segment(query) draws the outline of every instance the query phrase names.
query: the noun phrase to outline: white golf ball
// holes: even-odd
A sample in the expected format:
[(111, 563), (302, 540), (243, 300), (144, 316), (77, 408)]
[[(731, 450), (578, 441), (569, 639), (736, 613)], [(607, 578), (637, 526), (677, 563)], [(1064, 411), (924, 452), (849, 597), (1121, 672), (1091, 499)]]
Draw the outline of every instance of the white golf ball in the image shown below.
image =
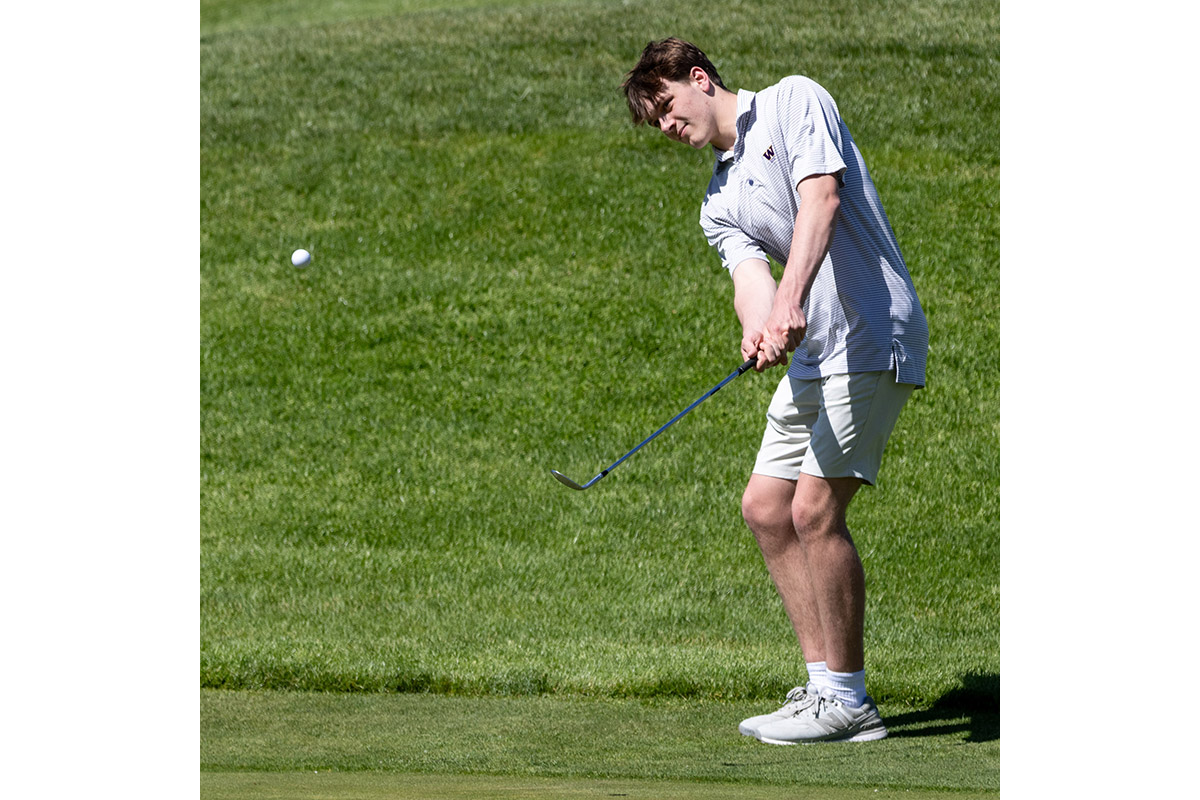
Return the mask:
[(291, 256), (291, 263), (296, 267), (305, 267), (311, 260), (311, 255), (306, 249), (296, 249)]

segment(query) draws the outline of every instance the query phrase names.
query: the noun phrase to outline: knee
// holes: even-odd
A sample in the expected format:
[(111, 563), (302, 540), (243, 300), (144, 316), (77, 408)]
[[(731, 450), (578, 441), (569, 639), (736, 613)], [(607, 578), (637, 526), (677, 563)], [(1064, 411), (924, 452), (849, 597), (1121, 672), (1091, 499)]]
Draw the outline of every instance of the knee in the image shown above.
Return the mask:
[(813, 535), (818, 530), (823, 527), (821, 523), (822, 515), (817, 508), (809, 505), (797, 504), (790, 509), (791, 521), (798, 536), (802, 538)]
[(791, 535), (791, 512), (788, 504), (779, 502), (774, 496), (757, 490), (752, 482), (743, 493), (741, 508), (743, 519), (761, 543), (781, 535)]
[(849, 538), (849, 533), (846, 527), (846, 512), (862, 481), (856, 478), (837, 478), (833, 479), (802, 479), (797, 486), (797, 490), (790, 508), (791, 519), (797, 536), (803, 541), (811, 541), (831, 536)]
[(824, 505), (797, 503), (790, 509), (790, 520), (798, 539), (804, 544), (812, 543), (826, 537), (848, 537), (849, 533), (846, 527), (844, 512), (838, 508)]
[(752, 485), (747, 487), (743, 493), (741, 503), (741, 511), (743, 519), (751, 530), (756, 531), (765, 523), (763, 511), (758, 502)]

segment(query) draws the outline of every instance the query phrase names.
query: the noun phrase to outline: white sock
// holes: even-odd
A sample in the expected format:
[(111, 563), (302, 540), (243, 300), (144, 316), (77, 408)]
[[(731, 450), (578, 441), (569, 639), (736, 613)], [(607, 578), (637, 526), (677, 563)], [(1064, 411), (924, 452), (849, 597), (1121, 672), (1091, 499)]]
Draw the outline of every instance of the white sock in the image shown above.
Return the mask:
[(834, 690), (838, 698), (844, 705), (857, 708), (862, 706), (866, 698), (865, 679), (865, 670), (849, 673), (841, 673), (830, 670), (826, 670), (827, 685)]
[(808, 673), (808, 681), (820, 687), (828, 686), (826, 662), (821, 661), (817, 662), (806, 662), (806, 666)]

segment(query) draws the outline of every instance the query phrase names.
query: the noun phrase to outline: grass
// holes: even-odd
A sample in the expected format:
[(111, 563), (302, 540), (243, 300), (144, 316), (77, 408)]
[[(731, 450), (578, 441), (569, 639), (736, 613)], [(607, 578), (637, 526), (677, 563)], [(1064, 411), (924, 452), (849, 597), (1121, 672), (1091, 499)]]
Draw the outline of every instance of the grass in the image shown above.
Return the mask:
[(882, 707), (889, 724), (889, 738), (869, 745), (771, 747), (740, 736), (732, 722), (756, 712), (755, 704), (670, 699), (654, 701), (541, 697), (492, 697), (458, 698), (417, 694), (360, 694), (205, 691), (202, 696), (203, 720), (201, 762), (204, 772), (269, 774), (382, 772), (423, 774), (451, 784), (450, 775), (493, 776), (669, 783), (758, 792), (772, 786), (876, 789), (992, 796), (998, 791), (999, 720), (996, 708), (970, 711), (946, 706), (920, 712)]
[[(352, 797), (361, 800), (407, 797), (429, 800), (458, 800), (483, 796), (511, 800), (532, 800), (536, 798), (582, 798), (651, 797), (657, 800), (708, 800), (735, 796), (738, 789), (722, 784), (711, 784), (694, 781), (650, 781), (638, 780), (503, 778), (490, 776), (397, 774), (393, 773), (206, 773), (201, 776), (201, 795), (212, 800), (326, 800), (331, 797)], [(764, 800), (843, 800), (868, 796), (874, 800), (901, 798), (905, 800), (944, 800), (946, 792), (936, 791), (816, 787), (812, 788), (754, 786), (755, 797)], [(953, 795), (960, 800), (997, 797), (993, 792), (961, 792)]]
[[(871, 693), (899, 714), (993, 705), (999, 690), (999, 6), (993, 2), (834, 3), (743, 1), (706, 20), (684, 3), (363, 3), (201, 3), (201, 686), (211, 690), (302, 690), (317, 705), (342, 692), (390, 703), (398, 691), (446, 701), (593, 702), (617, 711), (642, 702), (771, 703), (801, 678), (794, 639), (737, 508), (774, 378), (750, 375), (736, 381), (586, 494), (563, 489), (548, 469), (586, 477), (610, 463), (740, 363), (729, 281), (700, 235), (696, 214), (712, 159), (630, 126), (616, 85), (650, 36), (677, 34), (701, 43), (731, 85), (757, 89), (800, 71), (832, 91), (872, 170), (931, 324), (930, 384), (913, 398), (890, 442), (880, 484), (857, 499), (850, 521), (868, 573), (867, 672)], [(313, 265), (296, 271), (287, 260), (297, 246), (314, 252)], [(398, 755), (385, 770), (417, 764)]]

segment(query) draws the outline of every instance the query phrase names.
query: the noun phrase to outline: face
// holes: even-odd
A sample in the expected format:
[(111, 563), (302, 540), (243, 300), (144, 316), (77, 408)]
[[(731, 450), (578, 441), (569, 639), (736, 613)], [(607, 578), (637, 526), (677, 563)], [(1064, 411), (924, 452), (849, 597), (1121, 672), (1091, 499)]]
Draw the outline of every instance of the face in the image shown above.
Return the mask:
[(657, 125), (669, 139), (687, 144), (699, 150), (709, 144), (716, 133), (716, 126), (709, 94), (701, 86), (708, 80), (706, 75), (704, 80), (664, 81), (654, 107), (649, 110), (649, 124)]

